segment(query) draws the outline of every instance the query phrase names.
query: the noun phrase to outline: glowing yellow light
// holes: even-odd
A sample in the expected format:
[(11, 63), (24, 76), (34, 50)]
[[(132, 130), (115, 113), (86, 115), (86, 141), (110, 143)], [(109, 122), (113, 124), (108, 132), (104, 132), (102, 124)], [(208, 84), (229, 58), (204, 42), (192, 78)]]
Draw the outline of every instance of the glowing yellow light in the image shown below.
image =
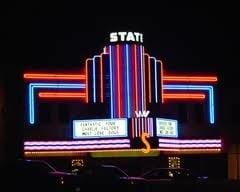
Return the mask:
[(144, 148), (142, 148), (142, 152), (145, 153), (149, 153), (151, 148), (150, 144), (149, 143), (146, 139), (146, 137), (149, 138), (149, 133), (143, 132), (142, 136), (141, 137), (141, 141), (146, 145), (146, 149)]
[[(93, 152), (94, 153), (106, 153), (110, 152), (115, 153), (128, 152), (128, 153), (131, 157), (131, 153), (136, 152), (140, 152), (139, 155), (139, 156), (143, 156), (144, 153), (142, 153), (141, 149), (114, 149), (112, 150), (102, 150), (76, 151), (68, 151), (70, 150), (62, 151), (25, 151), (24, 153), (25, 157), (65, 157), (70, 156), (68, 157), (77, 156), (86, 156), (88, 152), (89, 153)], [(150, 149), (150, 152), (162, 152), (165, 154), (206, 154), (221, 153), (221, 149), (219, 148), (196, 149), (176, 149), (162, 148), (159, 148), (155, 149)]]

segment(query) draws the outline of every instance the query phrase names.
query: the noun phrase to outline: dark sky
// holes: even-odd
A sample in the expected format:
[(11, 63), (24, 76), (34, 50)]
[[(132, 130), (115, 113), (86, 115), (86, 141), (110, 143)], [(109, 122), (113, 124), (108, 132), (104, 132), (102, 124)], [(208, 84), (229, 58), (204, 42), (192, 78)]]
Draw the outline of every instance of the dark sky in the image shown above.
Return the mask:
[[(239, 61), (237, 52), (239, 31), (237, 26), (239, 22), (234, 5), (219, 4), (205, 5), (183, 5), (183, 4), (159, 6), (158, 11), (151, 11), (156, 14), (152, 16), (93, 16), (93, 12), (92, 7), (67, 3), (54, 5), (32, 5), (21, 3), (6, 7), (7, 12), (4, 20), (2, 24), (5, 33), (2, 44), (4, 51), (1, 59), (3, 63), (14, 71), (24, 70), (51, 69), (60, 69), (77, 70), (82, 68), (81, 64), (88, 57), (100, 52), (102, 47), (108, 42), (108, 34), (112, 31), (128, 30), (137, 31), (144, 33), (144, 43), (145, 47), (151, 55), (161, 58), (165, 63), (165, 68), (170, 71), (189, 72), (205, 72), (216, 73), (219, 78), (219, 99), (221, 102), (220, 110), (222, 111), (220, 117), (229, 122), (238, 118), (238, 110), (240, 106), (239, 98), (240, 94), (239, 89), (239, 81), (237, 78), (239, 71), (237, 69)], [(92, 10), (87, 13), (82, 12), (86, 9)]]
[(160, 9), (154, 16), (94, 16), (90, 12), (83, 13), (84, 5), (68, 3), (49, 4), (43, 5), (18, 3), (8, 7), (6, 16), (3, 22), (3, 28), (6, 33), (4, 37), (4, 46), (3, 63), (19, 65), (26, 69), (31, 68), (33, 69), (46, 67), (51, 68), (74, 68), (79, 67), (85, 58), (99, 52), (102, 47), (108, 40), (108, 35), (110, 31), (129, 30), (144, 32), (144, 44), (150, 54), (162, 59), (166, 62), (165, 67), (173, 71), (201, 71), (218, 72), (229, 84), (234, 83), (232, 73), (237, 71), (232, 69), (236, 66), (237, 57), (233, 51), (238, 47), (236, 40), (238, 35), (237, 26), (238, 21), (233, 8), (234, 5), (229, 6), (224, 4), (202, 5), (177, 4), (175, 5), (159, 5)]

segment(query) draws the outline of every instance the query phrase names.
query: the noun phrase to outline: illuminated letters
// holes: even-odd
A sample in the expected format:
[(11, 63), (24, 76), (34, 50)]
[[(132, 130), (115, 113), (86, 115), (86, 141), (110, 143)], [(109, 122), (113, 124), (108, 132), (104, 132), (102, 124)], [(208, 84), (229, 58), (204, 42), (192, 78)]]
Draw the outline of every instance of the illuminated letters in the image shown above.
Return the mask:
[(133, 42), (138, 42), (143, 43), (143, 34), (136, 32), (114, 32), (110, 33), (110, 42), (116, 42), (120, 41), (122, 42), (126, 41)]
[(149, 134), (145, 132), (144, 132), (141, 137), (142, 142), (146, 145), (146, 148), (142, 148), (142, 152), (145, 153), (149, 153), (151, 148), (151, 147), (149, 143), (146, 139), (146, 137), (149, 138)]
[(120, 37), (121, 41), (124, 41), (125, 39), (125, 35), (126, 37), (127, 32), (118, 32), (118, 34)]
[(136, 118), (137, 116), (138, 118), (141, 117), (146, 117), (144, 118), (148, 117), (148, 116), (150, 112), (151, 111), (135, 111)]
[(133, 33), (131, 32), (130, 31), (127, 35), (126, 41), (135, 41), (135, 38)]
[(136, 41), (139, 42), (143, 42), (143, 35), (137, 32), (134, 32), (135, 38), (136, 36)]
[(118, 41), (118, 37), (116, 32), (112, 33), (110, 33), (110, 42), (117, 42)]

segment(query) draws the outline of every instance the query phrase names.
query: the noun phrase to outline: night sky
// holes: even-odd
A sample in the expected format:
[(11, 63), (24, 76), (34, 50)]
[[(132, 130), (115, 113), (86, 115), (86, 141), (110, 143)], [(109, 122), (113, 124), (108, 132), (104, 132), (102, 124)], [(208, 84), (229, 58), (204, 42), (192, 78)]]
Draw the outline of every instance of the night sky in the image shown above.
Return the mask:
[[(67, 70), (72, 71), (81, 70), (84, 60), (88, 57), (100, 52), (103, 47), (109, 40), (109, 32), (129, 30), (142, 32), (144, 35), (144, 44), (147, 51), (152, 55), (157, 57), (165, 62), (165, 69), (174, 72), (193, 72), (217, 74), (219, 78), (219, 82), (217, 90), (217, 108), (219, 127), (230, 130), (234, 134), (238, 131), (240, 139), (240, 134), (237, 127), (240, 103), (239, 98), (240, 98), (239, 81), (237, 77), (239, 73), (237, 69), (239, 61), (237, 49), (239, 45), (237, 40), (239, 35), (238, 27), (239, 21), (233, 5), (218, 4), (216, 5), (184, 5), (180, 4), (173, 6), (168, 5), (160, 6), (155, 16), (93, 16), (91, 11), (84, 15), (83, 11), (87, 9), (91, 10), (91, 7), (83, 7), (86, 5), (76, 5), (68, 3), (53, 5), (30, 5), (22, 2), (12, 5), (7, 5), (1, 28), (5, 34), (2, 36), (3, 42), (1, 44), (3, 51), (1, 55), (1, 77), (4, 81), (8, 91), (12, 93), (10, 86), (16, 86), (15, 93), (20, 97), (23, 93), (17, 87), (21, 87), (22, 75), (23, 71), (45, 70)], [(11, 107), (15, 107), (19, 100), (15, 100), (13, 104), (7, 104)], [(20, 114), (22, 109), (19, 109)]]

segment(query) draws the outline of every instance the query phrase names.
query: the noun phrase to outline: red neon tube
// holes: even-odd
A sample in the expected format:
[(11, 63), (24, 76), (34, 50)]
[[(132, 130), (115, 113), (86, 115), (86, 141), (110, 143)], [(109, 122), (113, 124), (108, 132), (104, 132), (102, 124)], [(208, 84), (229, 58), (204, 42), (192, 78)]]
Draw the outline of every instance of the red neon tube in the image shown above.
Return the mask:
[(84, 93), (78, 93), (62, 92), (41, 92), (37, 95), (41, 98), (85, 98), (86, 96), (86, 94)]
[(168, 93), (168, 94), (166, 93), (164, 94), (163, 95), (164, 99), (198, 99), (202, 100), (205, 99), (205, 94), (193, 93)]
[(218, 80), (216, 76), (180, 76), (180, 75), (178, 76), (164, 75), (163, 78), (164, 81), (173, 82), (177, 82), (175, 81), (182, 82), (217, 82), (217, 80)]
[(77, 74), (54, 74), (46, 73), (48, 74), (40, 73), (25, 73), (24, 75), (24, 79), (38, 79), (55, 80), (85, 80), (86, 78), (86, 76), (85, 75)]

